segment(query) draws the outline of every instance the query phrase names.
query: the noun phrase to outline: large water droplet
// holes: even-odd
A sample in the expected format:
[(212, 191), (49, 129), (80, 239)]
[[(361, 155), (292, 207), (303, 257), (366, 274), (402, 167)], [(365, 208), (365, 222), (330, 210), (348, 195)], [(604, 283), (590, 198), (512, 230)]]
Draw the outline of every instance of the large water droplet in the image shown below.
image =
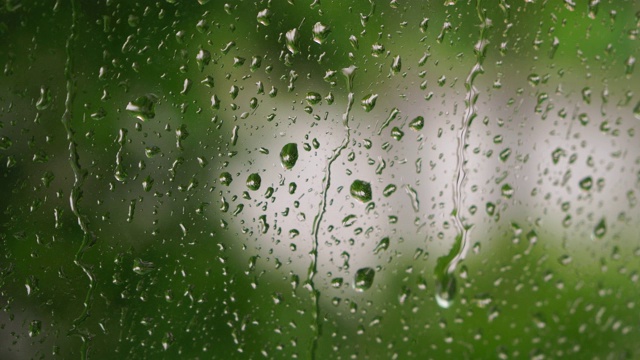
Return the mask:
[(378, 96), (378, 94), (369, 94), (362, 99), (361, 103), (363, 108), (366, 112), (370, 112), (375, 106)]
[(52, 98), (50, 92), (49, 88), (43, 85), (40, 89), (40, 96), (37, 101), (35, 106), (37, 110), (44, 110), (48, 108), (50, 106)]
[(298, 159), (298, 148), (296, 143), (289, 143), (284, 145), (280, 153), (280, 157), (282, 165), (285, 169), (290, 169), (294, 167)]
[(593, 182), (592, 178), (590, 176), (586, 176), (588, 177), (583, 178), (579, 183), (580, 188), (583, 190), (588, 191), (592, 188)]
[(456, 279), (454, 275), (447, 273), (443, 273), (439, 278), (437, 283), (436, 296), (436, 300), (438, 305), (443, 308), (449, 308), (453, 303), (456, 291)]
[(388, 249), (390, 241), (389, 237), (383, 237), (385, 238), (381, 239), (374, 249), (374, 254), (376, 254), (376, 255), (382, 251)]
[(295, 55), (299, 53), (299, 33), (297, 28), (294, 28), (290, 30), (285, 34), (286, 41), (286, 45), (287, 49), (291, 52), (291, 54)]
[(256, 173), (253, 173), (248, 176), (246, 183), (247, 187), (251, 190), (255, 191), (259, 189), (261, 185), (261, 179), (260, 175)]
[(418, 116), (412, 120), (409, 125), (410, 128), (415, 131), (419, 131), (423, 129), (424, 125), (424, 119), (422, 116)]
[(147, 274), (155, 270), (155, 265), (154, 263), (149, 261), (145, 261), (139, 258), (135, 259), (134, 260), (133, 270), (136, 274), (143, 275)]
[(396, 55), (398, 56), (394, 57), (391, 65), (391, 70), (394, 75), (401, 71), (402, 63), (400, 55)]
[(315, 92), (308, 92), (305, 98), (307, 102), (311, 105), (315, 105), (319, 103), (322, 99), (322, 97), (319, 93)]
[(350, 187), (350, 193), (353, 197), (361, 202), (366, 203), (372, 199), (372, 192), (370, 183), (360, 180), (354, 180)]
[(318, 22), (313, 26), (312, 30), (313, 34), (313, 39), (316, 43), (321, 44), (323, 44), (331, 30), (328, 26), (326, 26), (319, 22)]
[(596, 225), (593, 231), (593, 234), (595, 238), (599, 239), (604, 237), (607, 231), (606, 221), (603, 217)]
[(261, 24), (265, 26), (267, 26), (270, 24), (271, 14), (270, 10), (268, 9), (264, 9), (257, 13), (257, 21)]
[(230, 185), (233, 179), (231, 174), (228, 172), (224, 172), (220, 174), (219, 179), (219, 180), (221, 184), (226, 186)]
[(155, 117), (155, 113), (154, 109), (157, 96), (150, 94), (145, 94), (147, 95), (141, 96), (127, 104), (126, 109), (128, 111), (134, 116), (140, 120), (143, 121), (154, 118)]
[(355, 290), (359, 292), (363, 292), (369, 289), (372, 285), (374, 280), (375, 274), (375, 270), (369, 267), (365, 267), (360, 269), (356, 272), (353, 286)]

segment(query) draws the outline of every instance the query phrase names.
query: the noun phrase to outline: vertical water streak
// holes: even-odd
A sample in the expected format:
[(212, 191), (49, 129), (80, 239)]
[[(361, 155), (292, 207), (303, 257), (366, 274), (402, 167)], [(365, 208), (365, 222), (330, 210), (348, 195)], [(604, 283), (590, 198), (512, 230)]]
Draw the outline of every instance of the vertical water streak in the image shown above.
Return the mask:
[(448, 254), (441, 257), (437, 260), (436, 269), (437, 283), (436, 296), (437, 304), (446, 309), (452, 305), (456, 291), (456, 281), (455, 272), (459, 263), (465, 258), (468, 249), (470, 225), (464, 223), (461, 213), (463, 205), (463, 189), (466, 177), (466, 166), (465, 150), (467, 143), (468, 130), (472, 122), (477, 115), (476, 103), (479, 94), (474, 85), (475, 78), (483, 72), (482, 64), (484, 60), (487, 42), (485, 32), (490, 24), (490, 20), (486, 18), (485, 11), (481, 6), (481, 0), (476, 0), (476, 10), (480, 23), (479, 39), (474, 48), (476, 62), (471, 69), (465, 81), (466, 94), (465, 103), (465, 111), (461, 128), (458, 134), (456, 155), (457, 159), (453, 190), (453, 210), (452, 215), (456, 233), (453, 245)]
[(61, 121), (65, 129), (69, 152), (69, 162), (73, 173), (74, 179), (69, 198), (71, 211), (76, 218), (83, 235), (81, 244), (74, 256), (74, 264), (82, 270), (88, 278), (89, 282), (88, 288), (84, 298), (82, 311), (74, 320), (68, 334), (78, 336), (82, 339), (81, 359), (86, 359), (88, 352), (88, 343), (91, 337), (87, 330), (79, 329), (80, 324), (85, 321), (89, 314), (93, 292), (96, 284), (95, 277), (91, 270), (82, 260), (84, 252), (95, 242), (94, 235), (89, 232), (87, 219), (80, 212), (78, 203), (82, 196), (82, 189), (87, 173), (80, 165), (76, 142), (74, 140), (74, 132), (72, 127), (73, 113), (73, 105), (75, 98), (75, 82), (73, 74), (73, 60), (72, 53), (74, 40), (76, 36), (77, 20), (77, 6), (75, 0), (70, 0), (72, 10), (70, 32), (67, 38), (65, 47), (66, 55), (64, 74), (66, 85), (66, 96), (64, 106), (64, 112)]
[(338, 158), (343, 150), (347, 147), (350, 140), (349, 116), (354, 102), (354, 93), (351, 91), (353, 72), (355, 68), (354, 66), (347, 75), (349, 92), (347, 106), (346, 110), (342, 118), (346, 134), (341, 144), (332, 151), (332, 155), (328, 160), (326, 165), (322, 182), (323, 183), (321, 197), (318, 212), (314, 218), (312, 230), (313, 243), (310, 253), (311, 259), (306, 284), (311, 292), (312, 299), (314, 306), (313, 313), (315, 332), (311, 348), (310, 359), (315, 360), (317, 351), (318, 341), (322, 333), (322, 323), (320, 317), (320, 292), (316, 288), (314, 281), (314, 277), (317, 272), (318, 250), (320, 226), (324, 215), (326, 211), (327, 194), (331, 184), (331, 166)]

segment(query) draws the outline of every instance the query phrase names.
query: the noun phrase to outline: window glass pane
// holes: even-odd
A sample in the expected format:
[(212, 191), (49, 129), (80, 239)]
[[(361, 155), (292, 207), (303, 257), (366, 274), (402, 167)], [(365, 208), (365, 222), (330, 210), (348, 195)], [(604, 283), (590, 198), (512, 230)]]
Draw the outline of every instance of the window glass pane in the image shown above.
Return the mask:
[(640, 119), (640, 88), (636, 69), (640, 15), (638, 3), (609, 1), (355, 1), (96, 1), (6, 1), (0, 11), (0, 181), (3, 191), (0, 222), (0, 358), (139, 358), (594, 358), (638, 358), (638, 312), (640, 149), (636, 133)]

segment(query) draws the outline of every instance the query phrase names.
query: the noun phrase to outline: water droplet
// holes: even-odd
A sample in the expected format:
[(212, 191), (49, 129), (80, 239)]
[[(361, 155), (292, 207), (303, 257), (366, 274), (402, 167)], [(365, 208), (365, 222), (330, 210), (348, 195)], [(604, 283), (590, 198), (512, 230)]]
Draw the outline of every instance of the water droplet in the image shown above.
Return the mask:
[(376, 255), (382, 251), (387, 250), (389, 246), (390, 242), (390, 241), (389, 237), (383, 237), (385, 238), (381, 239), (374, 249), (374, 254), (376, 254)]
[(627, 60), (625, 62), (625, 71), (626, 75), (630, 75), (632, 74), (634, 70), (634, 66), (636, 61), (636, 58), (632, 56), (629, 56)]
[(362, 99), (361, 103), (363, 108), (366, 112), (370, 112), (375, 106), (378, 96), (378, 94), (369, 94)]
[(291, 54), (295, 55), (299, 53), (299, 33), (297, 28), (294, 28), (290, 30), (285, 34), (286, 42), (286, 46), (288, 50), (289, 50)]
[(580, 188), (586, 191), (588, 191), (592, 188), (593, 182), (592, 177), (588, 176), (580, 180), (579, 184)]
[(502, 196), (508, 199), (509, 199), (513, 196), (514, 192), (514, 191), (513, 187), (510, 184), (506, 184), (502, 186), (501, 191)]
[(415, 131), (419, 131), (423, 129), (424, 125), (424, 119), (422, 116), (418, 116), (412, 120), (409, 125), (410, 128)]
[(198, 68), (201, 72), (203, 71), (205, 66), (209, 64), (211, 60), (211, 54), (208, 50), (200, 49), (196, 56), (196, 61)]
[(231, 174), (228, 172), (224, 172), (220, 174), (219, 179), (219, 180), (221, 184), (226, 186), (230, 185), (233, 179)]
[(349, 38), (350, 43), (355, 50), (359, 49), (359, 43), (357, 37), (355, 35), (351, 35)]
[(141, 96), (127, 104), (126, 109), (128, 111), (134, 116), (140, 120), (143, 121), (154, 118), (155, 117), (155, 113), (154, 109), (157, 96), (153, 94), (145, 94), (147, 95)]
[(267, 222), (266, 215), (262, 214), (264, 215), (259, 216), (259, 224), (260, 232), (263, 234), (267, 233), (269, 226), (269, 225)]
[(378, 43), (374, 43), (372, 46), (372, 55), (375, 57), (377, 57), (384, 53), (385, 49), (384, 45)]
[(419, 27), (420, 25), (420, 30), (422, 33), (426, 33), (428, 29), (429, 18), (425, 18), (420, 22)]
[(52, 97), (49, 88), (43, 85), (40, 89), (40, 95), (35, 105), (37, 110), (45, 110), (50, 106), (52, 99)]
[(251, 58), (250, 69), (253, 73), (254, 72), (260, 68), (262, 63), (262, 57), (257, 55), (256, 55)]
[(13, 144), (12, 140), (8, 137), (4, 136), (1, 136), (0, 139), (0, 150), (5, 150), (9, 149), (12, 145)]
[(506, 162), (511, 154), (511, 152), (512, 152), (510, 148), (506, 148), (500, 152), (499, 157), (502, 162)]
[(598, 222), (593, 231), (593, 235), (598, 239), (603, 238), (607, 231), (606, 221), (605, 218), (600, 218), (602, 219)]
[(350, 193), (353, 197), (361, 202), (366, 203), (372, 199), (372, 192), (370, 183), (360, 180), (354, 180), (350, 187)]
[(296, 143), (289, 143), (284, 145), (280, 153), (280, 157), (282, 166), (286, 169), (290, 169), (294, 167), (298, 159), (298, 148)]
[(142, 183), (143, 189), (145, 192), (149, 192), (152, 188), (154, 180), (148, 175), (143, 181)]
[(384, 196), (387, 197), (391, 196), (397, 189), (396, 185), (392, 184), (389, 184), (384, 188), (383, 193)]
[(406, 184), (404, 187), (405, 191), (409, 196), (411, 201), (412, 207), (416, 213), (419, 211), (419, 203), (418, 194), (416, 190), (412, 187), (410, 185)]
[(216, 94), (213, 94), (211, 98), (211, 107), (214, 109), (219, 109), (220, 107), (220, 100)]
[(261, 24), (265, 26), (267, 26), (270, 24), (271, 14), (270, 10), (268, 9), (264, 9), (257, 13), (257, 21)]
[(400, 55), (396, 55), (398, 56), (394, 57), (391, 65), (391, 70), (394, 75), (401, 71), (402, 64)]
[(558, 164), (559, 161), (562, 156), (565, 156), (565, 152), (562, 148), (558, 148), (552, 152), (552, 160), (554, 164)]
[(390, 112), (389, 116), (387, 118), (383, 124), (381, 126), (377, 133), (379, 135), (381, 135), (382, 131), (383, 130), (390, 125), (391, 122), (396, 119), (396, 118), (400, 113), (400, 111), (396, 108), (394, 107)]
[(32, 320), (29, 326), (29, 331), (28, 333), (29, 337), (35, 337), (41, 334), (41, 326), (42, 325), (41, 321), (37, 320)]
[(445, 273), (438, 277), (436, 293), (436, 301), (438, 305), (442, 308), (446, 309), (450, 307), (453, 303), (456, 291), (456, 278), (453, 274)]
[(235, 41), (230, 41), (222, 48), (220, 50), (223, 54), (227, 54), (236, 44)]
[(238, 67), (242, 66), (245, 63), (246, 59), (242, 57), (236, 56), (235, 56), (233, 60), (233, 67)]
[(155, 270), (155, 265), (154, 263), (149, 261), (145, 261), (139, 258), (135, 259), (134, 258), (133, 270), (136, 274), (143, 275), (147, 274)]
[(255, 191), (259, 189), (261, 185), (261, 179), (260, 175), (256, 173), (253, 173), (248, 176), (246, 183), (247, 187), (251, 190)]
[(398, 127), (393, 127), (391, 131), (391, 135), (395, 140), (400, 141), (404, 135), (404, 131), (403, 133)]
[(353, 285), (354, 289), (358, 292), (363, 292), (369, 289), (372, 285), (374, 280), (375, 274), (375, 270), (369, 267), (359, 269), (356, 273)]
[(229, 95), (230, 94), (232, 99), (235, 99), (238, 95), (240, 90), (238, 86), (234, 85), (232, 85), (229, 91)]
[(107, 114), (106, 110), (102, 107), (101, 106), (98, 110), (90, 115), (92, 119), (96, 120), (97, 121), (103, 120), (107, 115)]
[(322, 99), (322, 97), (319, 93), (315, 92), (308, 92), (305, 98), (307, 102), (311, 105), (315, 105), (319, 103)]
[(329, 27), (322, 24), (323, 23), (317, 22), (318, 23), (314, 24), (312, 29), (313, 35), (313, 41), (319, 44), (323, 44), (327, 37), (331, 31)]
[(351, 91), (353, 87), (353, 82), (357, 68), (354, 64), (350, 66), (342, 69), (342, 73), (345, 77), (347, 81), (347, 87), (348, 91)]
[(353, 214), (350, 214), (343, 218), (342, 223), (344, 227), (349, 227), (353, 225), (356, 221), (357, 220), (357, 216)]

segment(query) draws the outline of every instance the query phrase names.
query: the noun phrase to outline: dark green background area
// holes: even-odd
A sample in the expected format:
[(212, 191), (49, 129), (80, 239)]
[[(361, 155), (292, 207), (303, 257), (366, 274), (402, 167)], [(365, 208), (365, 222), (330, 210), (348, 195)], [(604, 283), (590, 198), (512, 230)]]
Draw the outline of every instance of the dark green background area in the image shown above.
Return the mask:
[[(3, 1), (0, 8), (0, 302), (0, 359), (57, 358), (257, 358), (580, 359), (638, 359), (640, 213), (634, 202), (640, 187), (640, 151), (636, 131), (640, 117), (640, 87), (633, 63), (639, 56), (640, 7), (636, 2), (592, 1), (592, 5), (545, 1), (293, 1), (74, 1)], [(465, 149), (468, 195), (482, 194), (482, 203), (464, 203), (460, 211), (473, 236), (465, 259), (456, 271), (458, 290), (452, 307), (441, 309), (435, 299), (437, 258), (447, 255), (455, 235), (451, 199), (456, 155), (445, 146), (457, 142), (470, 90), (467, 76), (480, 57), (473, 47), (486, 42), (482, 73), (472, 82), (478, 93), (477, 111)], [(318, 234), (318, 268), (312, 292), (307, 282), (313, 226), (323, 194), (327, 197), (327, 212)], [(342, 121), (350, 90), (355, 94), (349, 140), (334, 165), (329, 189), (324, 189), (327, 161), (340, 145), (345, 132)], [(356, 178), (372, 183), (372, 208), (349, 198), (349, 186)], [(419, 191), (420, 209), (415, 214), (402, 181), (417, 188), (434, 180), (450, 183), (437, 191)], [(364, 266), (376, 270), (372, 288), (360, 292), (353, 288), (355, 272)], [(153, 102), (153, 116), (142, 122), (126, 108), (142, 98)], [(299, 155), (292, 169), (282, 169), (279, 156), (283, 145), (297, 143)], [(578, 164), (587, 163), (593, 158), (593, 189), (580, 189)], [(313, 42), (312, 28), (318, 21), (332, 29), (323, 44)], [(296, 28), (300, 34), (295, 55), (287, 48), (286, 33)], [(263, 178), (259, 190), (246, 189), (246, 178), (256, 172)], [(417, 108), (425, 118), (424, 129), (408, 128)], [(361, 98), (380, 94), (372, 112), (362, 109)], [(380, 126), (396, 106), (402, 114), (383, 132)], [(357, 66), (352, 89), (348, 89), (342, 69)], [(272, 13), (268, 27), (258, 23), (256, 15), (267, 7)], [(391, 173), (398, 189), (393, 195), (381, 194)], [(481, 40), (478, 9), (491, 20)], [(210, 52), (210, 63), (200, 66), (196, 58), (200, 49)], [(80, 192), (77, 217), (69, 203), (73, 190)], [(384, 235), (392, 239), (385, 251), (372, 251)], [(549, 135), (528, 148), (535, 128)], [(355, 227), (332, 221), (356, 213)], [(600, 218), (607, 224), (606, 234), (593, 236)], [(390, 69), (395, 55), (403, 58), (400, 72)], [(416, 154), (425, 153), (421, 172), (415, 171)], [(483, 170), (496, 172), (489, 182), (478, 181)], [(71, 113), (69, 133), (61, 120), (66, 109)], [(308, 101), (310, 91), (323, 96), (320, 105)], [(234, 179), (228, 186), (218, 179), (227, 170)], [(554, 165), (551, 153), (561, 147), (564, 156)], [(401, 141), (388, 135), (394, 126), (403, 133)], [(79, 169), (74, 172), (71, 143), (76, 149)], [(497, 155), (507, 147), (513, 153), (502, 162)], [(383, 44), (386, 50), (374, 57), (372, 45)], [(521, 190), (549, 185), (549, 193)], [(517, 191), (514, 197), (503, 192), (505, 182)], [(252, 57), (260, 57), (260, 68), (250, 69)], [(314, 290), (318, 293), (319, 314), (315, 314)], [(388, 168), (375, 172), (384, 157)], [(79, 217), (89, 228), (85, 234), (78, 223)], [(220, 99), (219, 108), (211, 105), (213, 95)], [(392, 214), (401, 218), (395, 225), (388, 220)]]

